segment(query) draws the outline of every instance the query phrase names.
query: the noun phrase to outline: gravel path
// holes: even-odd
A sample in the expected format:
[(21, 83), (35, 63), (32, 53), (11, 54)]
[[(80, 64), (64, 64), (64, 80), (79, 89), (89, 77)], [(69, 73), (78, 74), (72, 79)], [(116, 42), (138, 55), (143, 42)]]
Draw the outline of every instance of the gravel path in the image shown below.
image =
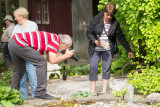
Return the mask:
[[(75, 93), (78, 91), (90, 91), (90, 83), (88, 79), (88, 76), (81, 76), (76, 77), (68, 77), (66, 81), (58, 79), (52, 79), (48, 81), (47, 89), (47, 93), (52, 95), (58, 98), (63, 98), (65, 102), (67, 100), (71, 100), (73, 99), (69, 97), (74, 93)], [(150, 107), (145, 104), (140, 103), (133, 104), (133, 106), (131, 106), (131, 104), (128, 106), (127, 105), (127, 104), (122, 101), (119, 102), (120, 97), (114, 97), (112, 93), (110, 92), (110, 88), (108, 88), (107, 91), (107, 93), (98, 95), (90, 98), (77, 98), (76, 100), (79, 105), (79, 107), (121, 107)], [(28, 99), (30, 100), (26, 100), (26, 103), (22, 105), (16, 105), (16, 107), (33, 107), (36, 105), (43, 105), (47, 103), (59, 103), (62, 101), (56, 100), (51, 100), (33, 99)], [(97, 92), (100, 92), (102, 88), (102, 83), (101, 76), (99, 76), (99, 80), (97, 82), (97, 87), (96, 85)], [(83, 103), (88, 101), (96, 101), (92, 104), (88, 105), (80, 105)], [(137, 96), (136, 95), (137, 99), (142, 98), (141, 96)]]

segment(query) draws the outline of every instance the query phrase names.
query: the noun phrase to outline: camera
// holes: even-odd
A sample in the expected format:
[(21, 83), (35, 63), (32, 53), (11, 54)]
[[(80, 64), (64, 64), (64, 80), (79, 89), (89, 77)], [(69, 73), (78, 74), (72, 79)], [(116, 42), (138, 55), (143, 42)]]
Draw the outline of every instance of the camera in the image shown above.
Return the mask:
[[(76, 62), (79, 61), (80, 58), (74, 53), (72, 56), (72, 60), (73, 58)], [(71, 47), (67, 48), (70, 50), (73, 50), (73, 48)]]

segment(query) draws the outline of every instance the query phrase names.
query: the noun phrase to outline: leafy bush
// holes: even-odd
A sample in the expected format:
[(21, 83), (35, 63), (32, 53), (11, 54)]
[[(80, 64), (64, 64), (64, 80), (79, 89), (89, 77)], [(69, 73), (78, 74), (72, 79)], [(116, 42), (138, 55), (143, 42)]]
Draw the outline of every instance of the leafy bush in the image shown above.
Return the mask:
[[(132, 47), (135, 53), (137, 58), (144, 59), (140, 61), (142, 61), (146, 63), (154, 62), (158, 59), (160, 58), (160, 47), (159, 49), (160, 44), (159, 40), (160, 36), (159, 33), (160, 35), (160, 1), (158, 0), (116, 0), (112, 0), (112, 2), (116, 4), (118, 12), (117, 11), (116, 17), (120, 22), (122, 24), (121, 27), (128, 41), (133, 43)], [(104, 7), (104, 5), (108, 3), (108, 0), (100, 0), (98, 7), (99, 11), (101, 11)]]
[(3, 73), (2, 74), (2, 79), (1, 77), (0, 82), (4, 84), (8, 84), (8, 86), (11, 82), (13, 74), (13, 72), (10, 68), (10, 70)]
[[(71, 76), (84, 75), (88, 75), (90, 70), (90, 64), (86, 64), (88, 65), (80, 66), (70, 66), (68, 65), (66, 66), (67, 74)], [(98, 67), (98, 74), (101, 74), (102, 72), (102, 62), (101, 59)], [(63, 67), (61, 64), (61, 67), (60, 71), (63, 71)]]
[(149, 64), (147, 67), (139, 65), (139, 66), (136, 67), (138, 68), (142, 68), (141, 71), (142, 69), (141, 73), (138, 73), (138, 71), (132, 71), (132, 73), (129, 73), (128, 78), (131, 79), (129, 82), (130, 83), (136, 88), (137, 88), (139, 92), (144, 94), (144, 95), (156, 92), (159, 92), (160, 93), (160, 68), (156, 68), (155, 66), (151, 66), (150, 68)]
[(0, 58), (0, 66), (4, 64), (4, 59), (2, 58)]
[[(117, 56), (115, 61), (112, 62), (111, 69), (111, 73), (115, 73), (113, 74), (118, 76), (122, 75), (122, 70), (125, 64), (129, 62), (132, 64), (135, 60), (136, 59), (132, 59), (128, 58), (128, 55), (125, 51), (125, 50), (122, 45), (117, 46), (119, 47), (119, 52)], [(136, 68), (134, 67), (136, 66), (130, 65), (132, 66), (128, 66), (123, 70), (126, 72), (130, 71)]]
[(1, 70), (1, 69), (5, 68), (5, 62), (3, 58), (0, 58), (0, 72)]
[(2, 104), (7, 107), (14, 107), (14, 104), (23, 104), (24, 102), (24, 100), (20, 91), (14, 90), (16, 89), (11, 90), (10, 86), (1, 86), (0, 89), (0, 104)]
[[(89, 73), (89, 64), (88, 64), (84, 66), (67, 66), (69, 65), (66, 66), (67, 74), (71, 76), (82, 75), (88, 75)], [(62, 66), (60, 71), (63, 71), (63, 66)]]

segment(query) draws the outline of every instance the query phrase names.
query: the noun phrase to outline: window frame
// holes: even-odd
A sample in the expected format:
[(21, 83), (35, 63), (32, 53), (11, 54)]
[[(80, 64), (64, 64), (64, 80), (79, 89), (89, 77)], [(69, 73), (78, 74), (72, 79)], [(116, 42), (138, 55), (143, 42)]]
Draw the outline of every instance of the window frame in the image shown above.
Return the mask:
[(40, 0), (40, 1), (36, 3), (36, 23), (39, 24), (50, 24), (50, 20), (49, 15), (50, 17), (49, 12), (49, 7), (48, 3), (49, 5), (48, 0)]

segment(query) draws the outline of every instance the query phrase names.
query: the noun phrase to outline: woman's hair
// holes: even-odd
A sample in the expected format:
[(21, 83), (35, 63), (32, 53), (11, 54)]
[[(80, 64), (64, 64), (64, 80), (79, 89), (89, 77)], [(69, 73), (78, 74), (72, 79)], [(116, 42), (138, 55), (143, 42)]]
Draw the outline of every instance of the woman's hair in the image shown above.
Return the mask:
[(116, 5), (112, 3), (108, 3), (110, 4), (105, 5), (104, 12), (109, 13), (113, 15), (115, 15), (117, 10), (116, 7)]
[(69, 45), (72, 41), (72, 40), (70, 36), (66, 34), (58, 34), (59, 38), (60, 36), (60, 42), (62, 43), (66, 43), (64, 44)]
[(15, 14), (19, 16), (22, 16), (23, 18), (28, 19), (28, 14), (29, 14), (26, 8), (22, 7), (20, 7), (14, 11), (14, 15)]

